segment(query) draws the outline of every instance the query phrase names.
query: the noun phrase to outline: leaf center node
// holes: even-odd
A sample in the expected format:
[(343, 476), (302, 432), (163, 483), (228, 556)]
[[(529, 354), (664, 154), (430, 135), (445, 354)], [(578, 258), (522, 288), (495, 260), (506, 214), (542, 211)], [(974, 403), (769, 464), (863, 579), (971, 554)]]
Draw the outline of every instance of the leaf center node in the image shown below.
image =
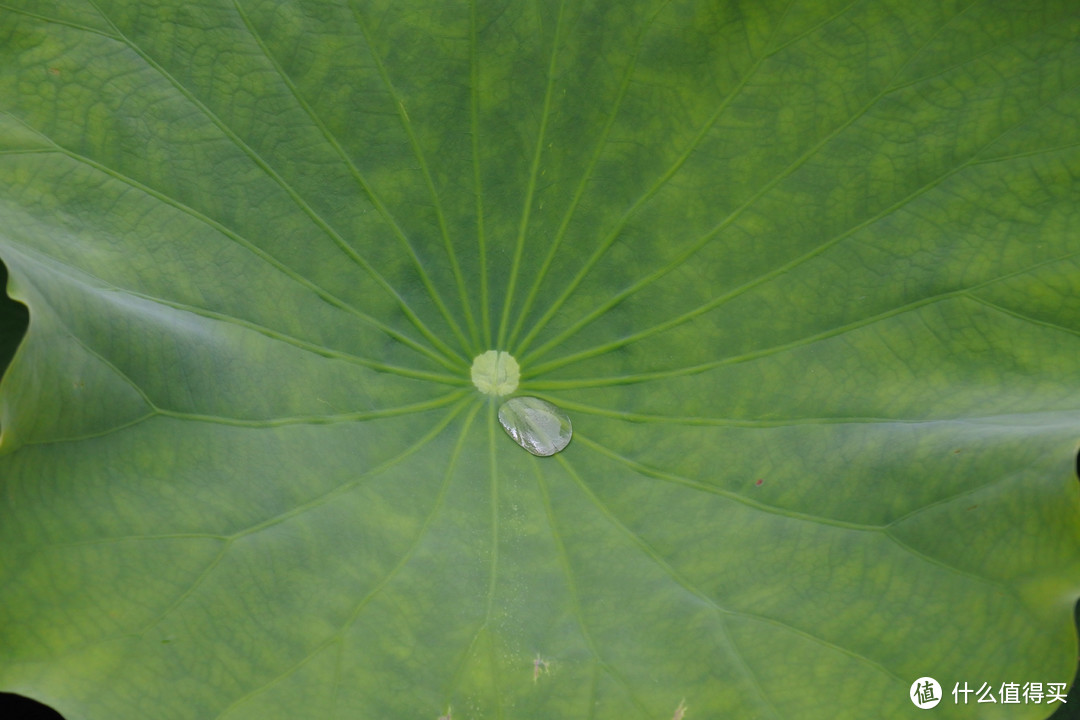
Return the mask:
[(515, 358), (507, 352), (492, 350), (488, 350), (474, 358), (471, 370), (471, 378), (474, 385), (482, 392), (489, 395), (502, 396), (513, 393), (518, 387), (520, 376), (520, 368)]

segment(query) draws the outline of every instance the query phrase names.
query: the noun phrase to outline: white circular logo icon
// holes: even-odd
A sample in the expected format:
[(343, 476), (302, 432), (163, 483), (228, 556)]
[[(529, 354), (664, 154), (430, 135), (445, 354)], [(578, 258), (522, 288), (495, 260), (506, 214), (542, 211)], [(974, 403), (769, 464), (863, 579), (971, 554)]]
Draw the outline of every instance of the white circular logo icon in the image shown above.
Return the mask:
[(941, 687), (937, 681), (930, 677), (921, 677), (911, 685), (909, 697), (916, 706), (921, 709), (927, 709), (935, 707), (941, 700), (942, 696)]

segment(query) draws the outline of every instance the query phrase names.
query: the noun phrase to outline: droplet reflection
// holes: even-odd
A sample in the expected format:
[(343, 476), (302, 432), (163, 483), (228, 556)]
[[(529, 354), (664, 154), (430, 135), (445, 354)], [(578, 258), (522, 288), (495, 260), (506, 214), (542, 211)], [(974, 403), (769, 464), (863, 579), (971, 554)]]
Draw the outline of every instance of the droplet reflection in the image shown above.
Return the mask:
[(568, 445), (572, 436), (571, 422), (567, 414), (551, 403), (538, 398), (525, 396), (514, 398), (502, 404), (498, 412), (500, 422), (508, 434), (522, 447), (532, 454), (539, 456), (549, 456), (561, 451)]

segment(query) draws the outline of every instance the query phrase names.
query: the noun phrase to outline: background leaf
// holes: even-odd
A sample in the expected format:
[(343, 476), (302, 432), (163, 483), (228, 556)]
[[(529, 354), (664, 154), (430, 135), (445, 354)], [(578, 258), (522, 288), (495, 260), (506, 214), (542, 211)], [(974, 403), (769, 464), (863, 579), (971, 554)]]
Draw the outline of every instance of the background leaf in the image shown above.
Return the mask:
[[(28, 313), (26, 307), (11, 300), (4, 294), (0, 299), (0, 368), (6, 369), (12, 358), (26, 330), (28, 322)], [(0, 263), (0, 287), (6, 286), (8, 273), (6, 266)]]
[[(909, 684), (931, 674), (947, 689), (941, 717), (1045, 717), (1047, 704), (953, 704), (953, 683), (1068, 682), (1077, 653), (1069, 614), (1077, 593), (1078, 280), (1080, 19), (1074, 2), (930, 2), (497, 2), (10, 0), (0, 10), (0, 254), (11, 270), (10, 293), (30, 308), (30, 329), (0, 388), (0, 685), (45, 700), (75, 718), (439, 718), (652, 718), (687, 717), (856, 718), (914, 715)], [(575, 439), (554, 458), (530, 457), (499, 429), (495, 405), (469, 383), (471, 358), (489, 349), (509, 350), (522, 365), (521, 393), (545, 398), (571, 415)]]

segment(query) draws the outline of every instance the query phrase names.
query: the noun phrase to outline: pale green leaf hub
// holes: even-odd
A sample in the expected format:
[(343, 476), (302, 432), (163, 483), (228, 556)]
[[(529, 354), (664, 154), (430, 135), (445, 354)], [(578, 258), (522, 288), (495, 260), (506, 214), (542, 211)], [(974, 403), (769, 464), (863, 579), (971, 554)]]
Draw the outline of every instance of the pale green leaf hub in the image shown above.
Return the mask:
[(489, 395), (500, 396), (509, 395), (517, 389), (520, 378), (520, 366), (514, 357), (505, 351), (488, 350), (474, 358), (471, 370), (471, 378), (474, 385), (482, 392)]

